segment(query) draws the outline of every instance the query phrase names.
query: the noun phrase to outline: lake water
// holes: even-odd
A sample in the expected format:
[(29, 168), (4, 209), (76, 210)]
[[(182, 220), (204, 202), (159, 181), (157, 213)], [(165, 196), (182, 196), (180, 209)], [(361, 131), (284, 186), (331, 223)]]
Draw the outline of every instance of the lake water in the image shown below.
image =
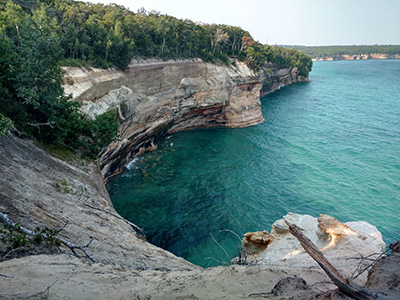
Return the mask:
[[(110, 180), (107, 187), (116, 210), (123, 216), (143, 228), (150, 242), (204, 267), (227, 263), (231, 257), (236, 256), (239, 240), (230, 230), (240, 235), (250, 231), (269, 230), (273, 222), (290, 212), (317, 216), (321, 213), (332, 215), (343, 222), (365, 220), (375, 225), (382, 232), (385, 242), (389, 243), (400, 239), (400, 60), (367, 60), (355, 61), (316, 62), (310, 75), (311, 82), (291, 85), (261, 99), (265, 123), (242, 129), (215, 129), (197, 130), (175, 134), (161, 142), (158, 151), (144, 155), (131, 164), (124, 172)], [(225, 248), (226, 254), (218, 244)]]

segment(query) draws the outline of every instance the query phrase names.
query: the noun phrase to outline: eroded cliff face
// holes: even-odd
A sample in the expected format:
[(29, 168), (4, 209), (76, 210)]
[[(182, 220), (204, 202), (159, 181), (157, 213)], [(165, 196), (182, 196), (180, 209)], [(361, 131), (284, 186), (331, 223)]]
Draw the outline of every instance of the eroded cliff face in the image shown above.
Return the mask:
[(297, 67), (295, 68), (283, 68), (279, 66), (272, 64), (268, 64), (262, 72), (262, 81), (261, 96), (264, 96), (273, 92), (285, 86), (289, 85), (293, 83), (304, 82), (308, 82), (309, 80), (308, 78), (300, 75)]
[(255, 73), (244, 64), (239, 62), (230, 67), (207, 63), (197, 60), (172, 61), (150, 60), (133, 60), (127, 71), (72, 68), (65, 68), (65, 93), (73, 95), (74, 99), (83, 103), (83, 111), (93, 118), (111, 109), (117, 109), (120, 122), (120, 141), (111, 144), (101, 156), (100, 161), (103, 176), (107, 177), (118, 172), (135, 157), (147, 151), (155, 149), (159, 139), (165, 135), (188, 129), (212, 127), (244, 127), (260, 123), (264, 120), (261, 111), (260, 96), (271, 92), (285, 85), (306, 80), (297, 74), (297, 69), (283, 69), (272, 65), (261, 72)]

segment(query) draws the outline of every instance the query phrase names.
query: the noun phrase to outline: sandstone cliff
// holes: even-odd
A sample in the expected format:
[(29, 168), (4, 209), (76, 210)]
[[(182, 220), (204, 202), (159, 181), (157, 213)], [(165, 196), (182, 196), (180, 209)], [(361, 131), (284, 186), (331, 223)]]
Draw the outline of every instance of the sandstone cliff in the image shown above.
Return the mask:
[(120, 122), (120, 141), (110, 145), (100, 158), (102, 174), (106, 177), (118, 172), (131, 160), (144, 152), (155, 148), (159, 139), (168, 134), (184, 130), (202, 127), (246, 127), (263, 121), (261, 110), (260, 96), (264, 95), (293, 82), (305, 81), (308, 79), (298, 76), (297, 69), (287, 69), (272, 65), (260, 72), (256, 73), (249, 69), (245, 64), (238, 62), (229, 67), (203, 62), (199, 60), (166, 61), (154, 60), (133, 60), (127, 71), (72, 68), (65, 68), (65, 93), (73, 95), (74, 99), (83, 103), (83, 109), (89, 116), (94, 117), (111, 109), (117, 109)]

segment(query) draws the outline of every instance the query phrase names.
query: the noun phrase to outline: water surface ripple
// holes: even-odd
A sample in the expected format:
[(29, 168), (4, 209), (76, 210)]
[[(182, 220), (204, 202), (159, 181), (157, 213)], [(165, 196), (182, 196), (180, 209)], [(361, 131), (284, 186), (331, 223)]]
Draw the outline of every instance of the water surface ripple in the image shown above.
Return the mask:
[(109, 181), (107, 187), (116, 210), (125, 217), (145, 229), (149, 241), (191, 261), (202, 266), (211, 266), (229, 261), (226, 253), (214, 242), (213, 238), (227, 250), (229, 256), (237, 255), (238, 238), (233, 234), (222, 230), (229, 229), (240, 235), (248, 231), (269, 230), (272, 223), (288, 212), (292, 212), (317, 216), (321, 213), (332, 215), (343, 221), (365, 220), (377, 226), (387, 243), (400, 239), (400, 60), (355, 61), (316, 62), (310, 77), (312, 82), (292, 85), (262, 99), (262, 109), (266, 120), (263, 124), (243, 129), (208, 129), (179, 133), (164, 140), (157, 151), (142, 156), (133, 163), (123, 173)]

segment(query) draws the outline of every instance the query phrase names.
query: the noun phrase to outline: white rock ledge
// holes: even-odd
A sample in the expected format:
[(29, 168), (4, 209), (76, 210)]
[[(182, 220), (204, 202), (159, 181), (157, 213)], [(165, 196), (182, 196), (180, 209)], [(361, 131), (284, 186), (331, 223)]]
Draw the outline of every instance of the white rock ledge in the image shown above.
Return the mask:
[[(377, 258), (384, 250), (386, 246), (382, 239), (382, 236), (375, 226), (365, 221), (342, 223), (332, 217), (325, 215), (320, 215), (319, 219), (308, 215), (301, 215), (292, 213), (288, 213), (284, 218), (273, 223), (270, 235), (265, 231), (251, 234), (246, 234), (242, 244), (245, 250), (250, 249), (248, 252), (254, 253), (249, 256), (249, 264), (254, 264), (263, 269), (274, 268), (284, 269), (288, 270), (293, 269), (295, 273), (299, 272), (299, 276), (307, 280), (303, 274), (307, 274), (307, 270), (317, 270), (322, 272), (318, 265), (304, 250), (297, 239), (290, 233), (288, 227), (284, 221), (297, 225), (302, 231), (323, 253), (328, 260), (346, 277), (350, 277), (371, 263), (370, 261), (360, 261), (361, 257)], [(367, 278), (367, 273), (365, 272), (357, 278), (359, 284), (364, 284)], [(257, 254), (253, 245), (258, 243), (259, 249)]]

